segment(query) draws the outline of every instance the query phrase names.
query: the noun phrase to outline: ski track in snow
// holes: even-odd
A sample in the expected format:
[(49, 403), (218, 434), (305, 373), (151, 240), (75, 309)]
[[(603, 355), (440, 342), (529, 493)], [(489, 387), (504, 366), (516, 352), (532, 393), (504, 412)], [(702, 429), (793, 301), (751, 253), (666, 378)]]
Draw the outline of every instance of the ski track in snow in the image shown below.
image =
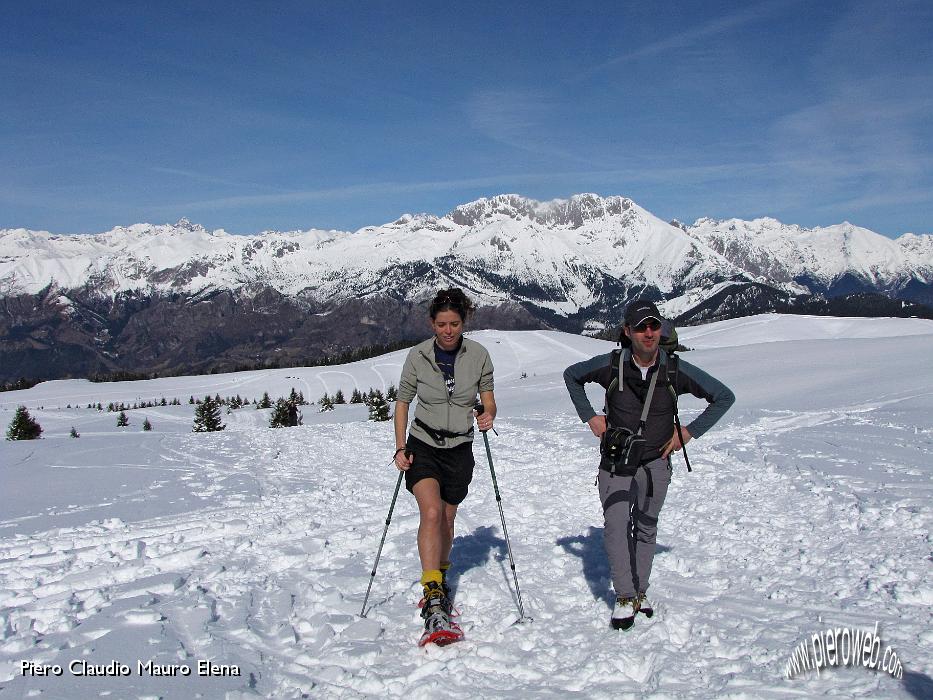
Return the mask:
[[(558, 376), (517, 378), (522, 367), (511, 366), (512, 384), (497, 391), (501, 415), (490, 441), (526, 614), (534, 619), (519, 625), (517, 601), (482, 441), (475, 445), (476, 469), (470, 495), (459, 512), (451, 580), (466, 639), (449, 647), (416, 648), (420, 633), (416, 504), (402, 487), (364, 618), (358, 616), (398, 472), (390, 466), (391, 425), (362, 422), (320, 423), (276, 431), (243, 423), (222, 433), (148, 435), (141, 452), (101, 450), (102, 467), (155, 471), (151, 479), (175, 479), (196, 497), (190, 510), (137, 520), (110, 518), (23, 534), (14, 518), (0, 522), (0, 698), (23, 698), (29, 689), (43, 689), (42, 698), (114, 697), (400, 697), (646, 697), (650, 698), (923, 697), (931, 685), (931, 465), (930, 380), (911, 391), (898, 390), (828, 409), (774, 410), (736, 407), (719, 428), (688, 446), (693, 473), (676, 456), (674, 480), (661, 517), (651, 591), (657, 614), (624, 634), (608, 628), (612, 588), (602, 542), (602, 518), (595, 487), (596, 441), (571, 412)], [(821, 675), (784, 680), (784, 667), (792, 649), (818, 630), (841, 626), (871, 629), (877, 620), (883, 645), (894, 647), (910, 676), (906, 683), (863, 668), (830, 669)], [(74, 658), (172, 663), (202, 659), (241, 666), (241, 678), (189, 678), (27, 679), (19, 675), (18, 660), (63, 664)], [(568, 346), (548, 335), (544, 347), (572, 363), (589, 350), (568, 335)], [(95, 469), (66, 450), (49, 463), (50, 469)], [(501, 333), (517, 362), (532, 349)], [(34, 452), (8, 443), (4, 454), (35, 461)], [(684, 408), (685, 424), (697, 410)]]

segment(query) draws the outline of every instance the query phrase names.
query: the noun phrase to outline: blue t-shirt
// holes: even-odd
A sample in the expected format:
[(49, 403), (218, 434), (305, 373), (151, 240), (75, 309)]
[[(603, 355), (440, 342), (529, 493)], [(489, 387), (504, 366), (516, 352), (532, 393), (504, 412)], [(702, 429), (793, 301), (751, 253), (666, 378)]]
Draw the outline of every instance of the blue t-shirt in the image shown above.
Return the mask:
[(456, 348), (450, 351), (443, 350), (435, 341), (434, 346), (435, 361), (444, 375), (445, 382), (449, 397), (453, 394), (455, 386), (454, 368), (455, 358), (461, 347), (462, 343), (462, 337)]

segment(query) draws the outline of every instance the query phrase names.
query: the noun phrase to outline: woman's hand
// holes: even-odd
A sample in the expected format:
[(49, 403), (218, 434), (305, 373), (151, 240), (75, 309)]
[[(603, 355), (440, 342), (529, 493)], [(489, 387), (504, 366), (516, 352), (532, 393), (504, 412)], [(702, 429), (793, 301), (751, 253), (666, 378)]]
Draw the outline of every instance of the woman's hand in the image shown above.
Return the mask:
[(485, 432), (492, 429), (494, 420), (492, 416), (488, 412), (484, 412), (477, 415), (477, 427), (481, 432)]
[(497, 408), (493, 392), (491, 390), (480, 392), (480, 400), (474, 409), (474, 413), (476, 416), (478, 429), (483, 432), (493, 429), (493, 425), (497, 412)]
[(404, 447), (397, 449), (394, 459), (396, 468), (401, 471), (407, 471), (413, 462), (414, 455)]

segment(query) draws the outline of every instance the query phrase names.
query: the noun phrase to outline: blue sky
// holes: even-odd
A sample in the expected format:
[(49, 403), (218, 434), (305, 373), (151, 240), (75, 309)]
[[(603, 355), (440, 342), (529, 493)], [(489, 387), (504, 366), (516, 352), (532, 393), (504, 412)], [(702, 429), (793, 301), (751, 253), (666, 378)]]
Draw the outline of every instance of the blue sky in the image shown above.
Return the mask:
[(460, 203), (509, 191), (544, 200), (584, 192), (626, 195), (664, 219), (772, 216), (808, 227), (848, 221), (890, 235), (933, 232), (933, 3), (766, 0), (762, 2), (363, 2), (17, 2), (6, 1), (0, 31), (0, 228), (25, 227), (63, 233), (104, 231), (120, 224), (173, 222), (181, 217), (235, 233), (315, 228), (354, 229), (393, 220), (405, 212), (445, 213)]

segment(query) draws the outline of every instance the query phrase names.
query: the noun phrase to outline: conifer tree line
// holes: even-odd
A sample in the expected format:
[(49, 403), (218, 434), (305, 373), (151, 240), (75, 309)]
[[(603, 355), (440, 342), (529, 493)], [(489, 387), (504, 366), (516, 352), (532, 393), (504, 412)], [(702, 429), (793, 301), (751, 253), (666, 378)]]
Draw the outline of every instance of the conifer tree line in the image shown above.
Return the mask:
[[(250, 400), (239, 395), (223, 398), (218, 394), (206, 396), (202, 399), (190, 395), (188, 403), (196, 406), (193, 427), (193, 432), (212, 432), (222, 430), (226, 427), (220, 417), (222, 405), (228, 407), (227, 412), (252, 404), (258, 409), (274, 408), (270, 420), (270, 427), (284, 427), (302, 425), (302, 416), (298, 406), (308, 405), (303, 393), (292, 387), (288, 397), (280, 397), (273, 401), (268, 392), (264, 392), (260, 400)], [(397, 399), (397, 388), (391, 384), (385, 393), (372, 387), (364, 392), (354, 387), (349, 403), (365, 404), (369, 410), (369, 421), (386, 421), (391, 418), (390, 403)], [(9, 440), (38, 439), (44, 431), (24, 406), (19, 406), (5, 436)], [(127, 428), (130, 424), (129, 410), (182, 404), (178, 397), (168, 401), (163, 396), (160, 400), (128, 405), (123, 402), (110, 402), (105, 409), (109, 412), (118, 412), (116, 426)], [(344, 393), (338, 389), (332, 396), (326, 393), (317, 401), (321, 412), (331, 411), (338, 405), (347, 403)], [(95, 404), (91, 402), (86, 408), (103, 412), (104, 408), (101, 402)], [(147, 416), (142, 423), (142, 431), (152, 431), (152, 425)], [(72, 426), (69, 435), (73, 438), (80, 438), (78, 431)]]
[[(159, 400), (152, 400), (145, 402), (135, 402), (131, 405), (123, 402), (110, 402), (105, 409), (110, 412), (133, 410), (141, 408), (152, 408), (160, 406), (175, 405), (181, 405), (181, 401), (176, 397), (169, 401), (164, 397)], [(87, 408), (95, 408), (95, 404), (89, 403)], [(101, 404), (96, 405), (98, 408)], [(68, 408), (72, 407), (69, 404)]]

